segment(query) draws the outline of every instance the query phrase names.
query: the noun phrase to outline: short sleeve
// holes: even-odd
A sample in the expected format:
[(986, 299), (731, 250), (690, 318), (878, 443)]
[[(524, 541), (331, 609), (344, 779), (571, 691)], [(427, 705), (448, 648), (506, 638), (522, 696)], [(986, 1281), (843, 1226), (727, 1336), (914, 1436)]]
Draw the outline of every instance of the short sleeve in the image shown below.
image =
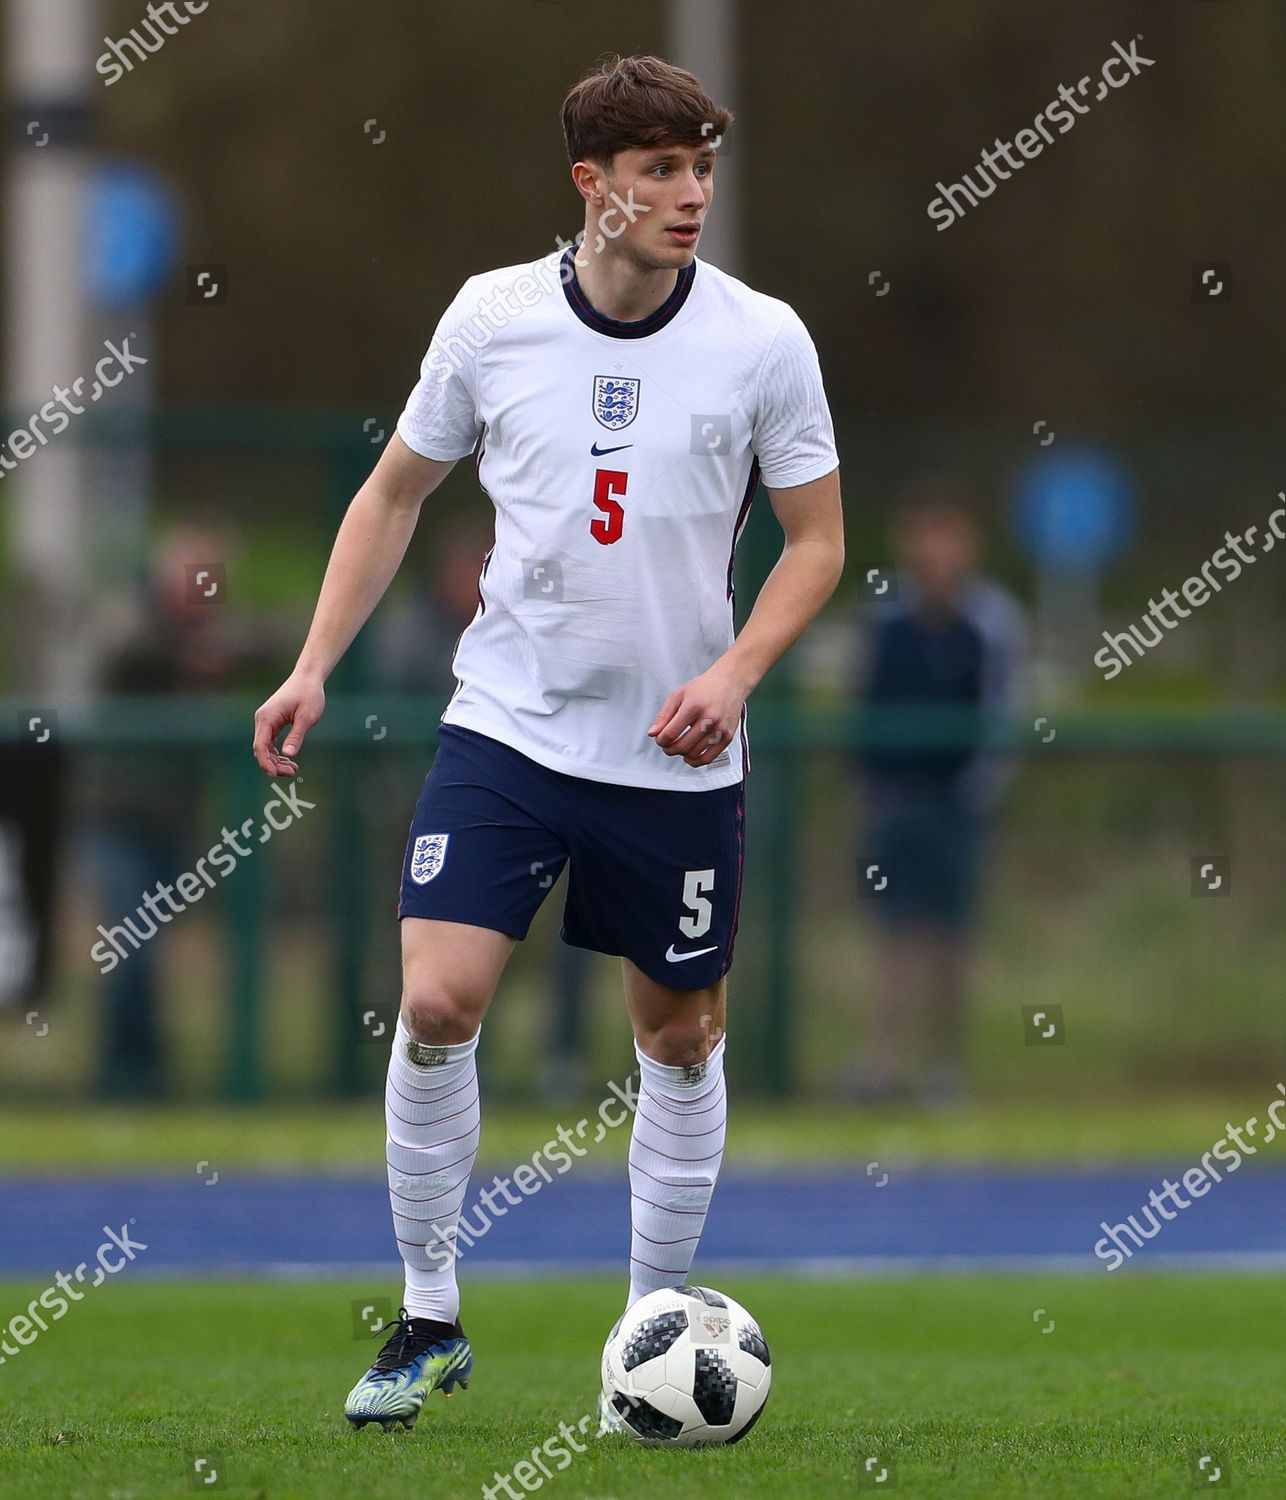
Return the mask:
[(760, 371), (752, 446), (760, 464), (763, 483), (770, 489), (783, 489), (808, 483), (834, 471), (839, 465), (833, 425), (816, 350), (803, 321), (788, 307)]
[(462, 288), (443, 315), (423, 361), (420, 378), (398, 420), (397, 431), (409, 448), (423, 457), (446, 463), (473, 453), (483, 426), (478, 407), (478, 348), (483, 336), (478, 324), (479, 308), (473, 277)]

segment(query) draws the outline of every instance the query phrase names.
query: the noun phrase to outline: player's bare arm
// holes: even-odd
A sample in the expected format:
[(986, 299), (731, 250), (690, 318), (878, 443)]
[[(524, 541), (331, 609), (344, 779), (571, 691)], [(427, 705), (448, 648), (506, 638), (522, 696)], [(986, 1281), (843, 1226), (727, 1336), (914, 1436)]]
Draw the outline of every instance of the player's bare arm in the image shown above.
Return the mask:
[[(403, 558), (416, 525), (422, 503), (449, 475), (455, 462), (439, 462), (418, 455), (395, 433), (371, 474), (349, 506), (334, 543), (308, 636), (291, 677), (255, 712), (253, 750), (258, 765), (270, 776), (295, 776), (299, 770), (295, 759), (310, 728), (321, 718), (325, 707), (324, 682), (386, 591)], [(277, 737), (287, 724), (291, 731), (281, 752), (277, 748)]]
[(843, 571), (844, 543), (839, 469), (822, 478), (793, 488), (768, 491), (772, 508), (785, 533), (786, 544), (735, 644), (706, 672), (671, 692), (648, 731), (666, 755), (682, 755), (687, 765), (707, 765), (733, 735), (746, 699), (768, 671), (801, 636), (832, 595)]

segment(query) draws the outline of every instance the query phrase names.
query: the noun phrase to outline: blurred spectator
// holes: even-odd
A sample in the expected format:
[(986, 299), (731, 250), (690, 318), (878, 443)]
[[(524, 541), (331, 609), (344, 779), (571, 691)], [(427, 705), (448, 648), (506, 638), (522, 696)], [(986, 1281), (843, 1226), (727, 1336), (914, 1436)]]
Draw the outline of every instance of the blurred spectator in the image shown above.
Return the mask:
[[(200, 761), (166, 746), (145, 757), (110, 751), (87, 779), (88, 840), (97, 900), (107, 927), (130, 915), (144, 942), (101, 978), (104, 1001), (96, 1086), (103, 1097), (160, 1097), (164, 1092), (164, 1060), (156, 1005), (156, 948), (146, 927), (154, 921), (137, 913), (143, 894), (187, 868), (194, 847), (204, 848), (194, 824), (204, 787)], [(235, 573), (232, 539), (221, 529), (181, 524), (157, 541), (138, 601), (106, 627), (113, 638), (104, 650), (101, 687), (107, 697), (202, 694), (254, 688), (248, 677), (279, 667), (245, 617), (228, 616), (227, 577)]]
[[(410, 600), (385, 607), (377, 631), (374, 671), (378, 685), (395, 691), (428, 693), (445, 705), (457, 683), (450, 666), (462, 631), (473, 619), (479, 604), (479, 576), (493, 539), (492, 529), (472, 518), (458, 521), (432, 549), (433, 563), (425, 581)], [(557, 941), (550, 963), (548, 1049), (539, 1074), (540, 1096), (555, 1105), (580, 1101), (585, 1087), (586, 991), (592, 956), (588, 951)], [(545, 899), (561, 903), (564, 891), (560, 888)]]
[[(927, 1105), (951, 1105), (965, 1096), (964, 1024), (974, 930), (989, 825), (1009, 774), (1007, 761), (981, 744), (989, 716), (1006, 716), (1015, 707), (1026, 657), (1026, 624), (1020, 605), (1000, 585), (977, 575), (979, 540), (969, 497), (953, 479), (936, 477), (912, 486), (895, 509), (893, 540), (898, 569), (896, 597), (876, 606), (858, 695), (874, 730), (902, 718), (912, 734), (879, 739), (857, 757), (867, 807), (857, 879), (876, 929), (876, 974), (865, 1047), (846, 1082), (848, 1095), (861, 1102), (890, 1102), (916, 1096)], [(941, 733), (940, 745), (913, 742), (916, 730)]]
[(431, 694), (444, 708), (457, 683), (450, 667), (459, 638), (479, 608), (479, 578), (493, 540), (492, 528), (472, 517), (448, 528), (442, 538), (426, 546), (433, 560), (409, 600), (390, 600), (378, 616), (373, 674), (379, 686), (395, 692)]

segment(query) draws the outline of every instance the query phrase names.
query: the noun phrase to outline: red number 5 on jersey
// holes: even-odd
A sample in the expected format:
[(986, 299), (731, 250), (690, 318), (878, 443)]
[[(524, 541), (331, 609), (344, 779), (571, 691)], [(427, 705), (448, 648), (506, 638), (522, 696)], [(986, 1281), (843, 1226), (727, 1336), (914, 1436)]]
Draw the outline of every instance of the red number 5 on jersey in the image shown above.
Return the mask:
[(620, 539), (623, 531), (624, 508), (612, 495), (625, 495), (628, 483), (628, 473), (620, 471), (598, 470), (595, 477), (594, 505), (606, 514), (602, 517), (596, 517), (590, 521), (590, 532), (599, 543), (609, 545)]

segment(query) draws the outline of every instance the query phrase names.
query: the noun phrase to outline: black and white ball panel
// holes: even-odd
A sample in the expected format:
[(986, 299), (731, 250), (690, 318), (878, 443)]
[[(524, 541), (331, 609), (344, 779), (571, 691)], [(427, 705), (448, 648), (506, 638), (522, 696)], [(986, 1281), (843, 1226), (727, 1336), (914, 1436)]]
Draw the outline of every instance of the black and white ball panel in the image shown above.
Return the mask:
[(602, 1358), (603, 1389), (629, 1431), (642, 1441), (680, 1446), (732, 1442), (748, 1432), (760, 1415), (771, 1386), (771, 1364), (766, 1340), (754, 1319), (736, 1301), (708, 1288), (686, 1286), (650, 1294), (630, 1308), (610, 1334)]

